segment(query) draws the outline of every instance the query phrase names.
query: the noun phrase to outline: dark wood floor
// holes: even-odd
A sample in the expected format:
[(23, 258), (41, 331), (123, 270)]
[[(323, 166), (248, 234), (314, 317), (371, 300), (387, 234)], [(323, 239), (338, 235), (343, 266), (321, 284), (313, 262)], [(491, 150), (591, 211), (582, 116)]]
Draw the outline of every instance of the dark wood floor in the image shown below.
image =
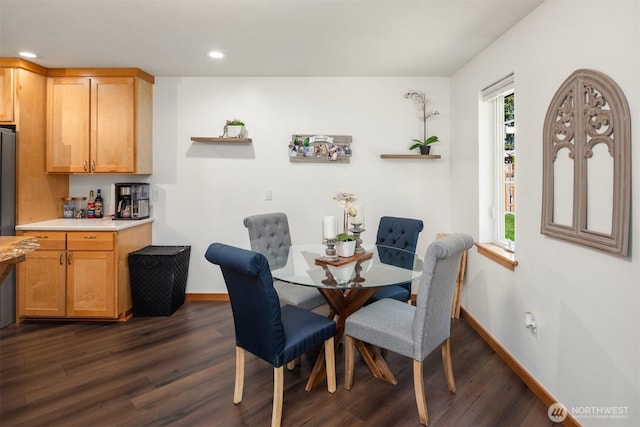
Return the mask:
[[(232, 403), (234, 375), (234, 328), (229, 304), (224, 302), (187, 302), (171, 317), (133, 318), (127, 322), (114, 324), (86, 323), (23, 323), (0, 330), (0, 423), (3, 427), (22, 426), (266, 426), (270, 423), (273, 379), (271, 366), (248, 354), (246, 362), (244, 400), (238, 406)], [(463, 320), (453, 322), (451, 346), (457, 394), (448, 393), (439, 352), (435, 351), (426, 360), (424, 376), (428, 409), (432, 426), (552, 426), (544, 406)], [(352, 391), (344, 390), (344, 355), (341, 346), (337, 351), (338, 390), (332, 395), (322, 386), (305, 393), (304, 386), (313, 362), (307, 356), (293, 372), (285, 371), (283, 426), (418, 426), (419, 422), (413, 394), (412, 365), (411, 360), (388, 352), (387, 360), (398, 380), (396, 386), (374, 379), (361, 361), (357, 360)]]

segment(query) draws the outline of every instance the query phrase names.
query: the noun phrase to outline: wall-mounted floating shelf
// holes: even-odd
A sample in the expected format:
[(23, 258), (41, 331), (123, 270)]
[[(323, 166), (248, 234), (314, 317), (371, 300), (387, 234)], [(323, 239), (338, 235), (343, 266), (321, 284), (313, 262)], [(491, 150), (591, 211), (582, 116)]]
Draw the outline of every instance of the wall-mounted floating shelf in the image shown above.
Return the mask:
[(249, 138), (244, 138), (222, 137), (191, 137), (191, 141), (195, 142), (204, 143), (251, 143), (253, 139)]
[(431, 159), (440, 159), (442, 155), (419, 155), (397, 154), (381, 154), (380, 157), (384, 159), (424, 159), (422, 160)]

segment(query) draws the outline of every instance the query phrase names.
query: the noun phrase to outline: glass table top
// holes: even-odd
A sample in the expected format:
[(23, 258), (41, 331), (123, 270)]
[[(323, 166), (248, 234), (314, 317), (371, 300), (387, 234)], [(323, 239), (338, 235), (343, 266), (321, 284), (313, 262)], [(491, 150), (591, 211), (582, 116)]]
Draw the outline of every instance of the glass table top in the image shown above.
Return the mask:
[(337, 266), (322, 261), (327, 246), (320, 244), (303, 244), (284, 248), (269, 259), (273, 278), (281, 281), (299, 285), (323, 288), (373, 288), (392, 285), (397, 285), (417, 280), (422, 276), (423, 264), (421, 258), (414, 253), (396, 248), (378, 245), (362, 245), (366, 252), (371, 255), (367, 259), (355, 260), (343, 265)]

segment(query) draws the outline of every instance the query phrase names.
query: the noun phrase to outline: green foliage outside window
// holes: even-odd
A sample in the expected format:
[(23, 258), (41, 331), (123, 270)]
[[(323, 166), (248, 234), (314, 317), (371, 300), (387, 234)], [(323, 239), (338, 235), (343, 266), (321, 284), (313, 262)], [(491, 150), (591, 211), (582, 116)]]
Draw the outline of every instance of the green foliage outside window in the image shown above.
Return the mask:
[(505, 214), (505, 225), (504, 229), (505, 233), (505, 238), (508, 240), (515, 242), (515, 214), (512, 214), (509, 213)]

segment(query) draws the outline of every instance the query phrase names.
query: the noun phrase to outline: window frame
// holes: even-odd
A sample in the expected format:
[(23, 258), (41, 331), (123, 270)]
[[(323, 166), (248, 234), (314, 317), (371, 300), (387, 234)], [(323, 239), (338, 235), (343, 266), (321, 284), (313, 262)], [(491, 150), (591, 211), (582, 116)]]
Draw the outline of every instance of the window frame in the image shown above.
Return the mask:
[[(492, 182), (493, 186), (492, 199), (493, 243), (498, 246), (511, 252), (515, 252), (516, 244), (505, 237), (505, 216), (507, 212), (504, 207), (506, 194), (506, 182), (504, 170), (504, 147), (506, 136), (505, 123), (504, 98), (513, 94), (515, 103), (515, 92), (514, 75), (510, 74), (482, 90), (482, 99), (485, 103), (490, 104), (492, 114), (490, 127), (490, 134), (492, 150)], [(514, 144), (514, 157), (517, 150)], [(514, 108), (514, 127), (516, 120)], [(514, 172), (514, 184), (516, 179)]]

